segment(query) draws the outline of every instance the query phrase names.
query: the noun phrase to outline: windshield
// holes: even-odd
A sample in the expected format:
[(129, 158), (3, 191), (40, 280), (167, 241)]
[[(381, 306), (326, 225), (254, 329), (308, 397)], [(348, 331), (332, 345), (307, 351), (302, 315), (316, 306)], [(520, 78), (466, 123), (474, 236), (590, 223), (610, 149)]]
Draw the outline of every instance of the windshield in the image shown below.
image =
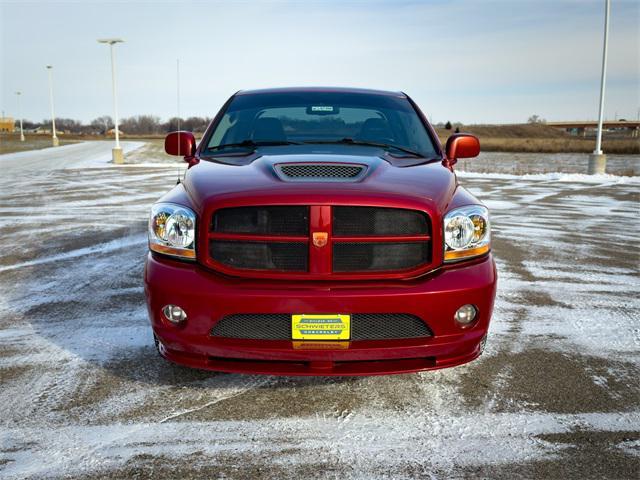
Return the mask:
[(430, 137), (412, 105), (405, 97), (365, 93), (313, 92), (285, 92), (238, 95), (232, 100), (208, 141), (206, 151), (220, 153), (231, 150), (267, 145), (310, 143), (374, 144), (392, 154), (402, 156), (412, 152), (426, 158), (437, 157), (436, 150)]

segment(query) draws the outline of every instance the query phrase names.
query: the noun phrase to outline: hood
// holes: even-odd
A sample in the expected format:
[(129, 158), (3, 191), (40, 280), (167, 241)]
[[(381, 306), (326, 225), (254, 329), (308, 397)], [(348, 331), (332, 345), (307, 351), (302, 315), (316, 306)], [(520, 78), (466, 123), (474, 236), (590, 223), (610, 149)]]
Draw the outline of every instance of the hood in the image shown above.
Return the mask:
[[(327, 154), (275, 154), (259, 156), (249, 163), (234, 165), (203, 160), (188, 170), (183, 184), (198, 212), (228, 206), (282, 204), (334, 205), (347, 204), (423, 209), (439, 215), (450, 203), (456, 187), (456, 176), (438, 161), (419, 165), (404, 167), (393, 165), (379, 156), (369, 155)], [(349, 175), (322, 177), (286, 175), (292, 165), (301, 166), (345, 166)]]

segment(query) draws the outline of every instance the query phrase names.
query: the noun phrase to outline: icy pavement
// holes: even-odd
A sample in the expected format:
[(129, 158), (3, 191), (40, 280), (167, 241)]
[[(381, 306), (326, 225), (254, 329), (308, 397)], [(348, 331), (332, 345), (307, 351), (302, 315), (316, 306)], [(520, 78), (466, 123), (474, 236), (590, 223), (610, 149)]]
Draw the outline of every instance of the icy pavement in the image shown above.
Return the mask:
[[(112, 159), (112, 149), (114, 145), (114, 141), (93, 141), (72, 144), (32, 151), (25, 151), (0, 155), (0, 167), (4, 175), (18, 173), (30, 169), (42, 172), (68, 167), (92, 166), (108, 164)], [(122, 141), (121, 146), (124, 153), (128, 154), (144, 146), (145, 142), (135, 141)]]
[(176, 166), (103, 166), (49, 170), (27, 169), (0, 177), (0, 478), (200, 478), (447, 478), (452, 477), (637, 478), (640, 468), (640, 294), (639, 199), (640, 181), (637, 177), (524, 176), (463, 174), (460, 181), (492, 208), (494, 247), (500, 273), (499, 291), (487, 351), (478, 361), (453, 369), (409, 375), (363, 378), (288, 378), (219, 374), (189, 370), (168, 364), (155, 354), (146, 314), (141, 279), (146, 246), (145, 226), (148, 206), (176, 182)]
[[(481, 152), (478, 158), (460, 160), (458, 168), (462, 170), (493, 174), (497, 173), (508, 174), (543, 174), (559, 172), (577, 174), (586, 172), (590, 154), (582, 153), (553, 153), (547, 154), (516, 152)], [(607, 154), (607, 173), (623, 176), (640, 176), (640, 156), (629, 154)]]

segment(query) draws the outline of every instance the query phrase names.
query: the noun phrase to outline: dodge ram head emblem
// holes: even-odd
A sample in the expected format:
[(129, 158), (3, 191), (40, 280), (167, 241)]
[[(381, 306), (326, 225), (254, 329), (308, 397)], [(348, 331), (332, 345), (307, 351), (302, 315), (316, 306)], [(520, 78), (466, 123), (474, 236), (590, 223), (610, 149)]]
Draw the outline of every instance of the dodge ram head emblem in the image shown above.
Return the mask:
[(326, 232), (313, 232), (313, 242), (314, 246), (319, 247), (317, 248), (323, 247), (327, 244), (328, 240), (328, 233)]

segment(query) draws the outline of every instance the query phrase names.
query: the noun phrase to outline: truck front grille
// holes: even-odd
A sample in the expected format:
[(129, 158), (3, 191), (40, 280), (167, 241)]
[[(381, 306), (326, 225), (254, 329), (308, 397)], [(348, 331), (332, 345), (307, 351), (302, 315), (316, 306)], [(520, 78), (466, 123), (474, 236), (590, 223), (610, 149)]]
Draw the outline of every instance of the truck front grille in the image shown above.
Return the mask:
[(333, 249), (333, 272), (403, 270), (429, 262), (430, 251), (428, 242), (397, 243), (393, 242), (335, 242)]
[(309, 229), (309, 206), (253, 206), (249, 207), (227, 208), (218, 210), (212, 218), (211, 231), (222, 233), (277, 235), (308, 235)]
[(334, 236), (368, 235), (389, 235), (393, 236), (404, 235), (417, 235), (429, 233), (429, 222), (426, 214), (420, 211), (403, 209), (389, 208), (349, 206), (335, 206), (332, 210), (332, 224)]
[[(415, 315), (396, 313), (366, 313), (351, 315), (351, 340), (380, 340), (428, 337), (433, 335), (426, 323)], [(223, 318), (211, 329), (211, 335), (217, 337), (244, 339), (275, 340), (291, 340), (291, 314), (235, 314)]]
[(292, 271), (306, 271), (308, 264), (308, 251), (307, 244), (303, 242), (255, 242), (222, 240), (210, 242), (210, 255), (216, 261), (237, 269)]
[[(244, 276), (250, 276), (251, 272), (271, 273), (275, 276), (294, 273), (305, 274), (309, 278), (342, 278), (346, 275), (380, 276), (393, 272), (403, 275), (427, 268), (433, 260), (430, 217), (424, 212), (415, 210), (364, 206), (256, 206), (224, 208), (214, 212), (209, 223), (205, 264), (232, 274), (245, 272)], [(319, 238), (326, 239), (326, 245), (317, 243)]]

